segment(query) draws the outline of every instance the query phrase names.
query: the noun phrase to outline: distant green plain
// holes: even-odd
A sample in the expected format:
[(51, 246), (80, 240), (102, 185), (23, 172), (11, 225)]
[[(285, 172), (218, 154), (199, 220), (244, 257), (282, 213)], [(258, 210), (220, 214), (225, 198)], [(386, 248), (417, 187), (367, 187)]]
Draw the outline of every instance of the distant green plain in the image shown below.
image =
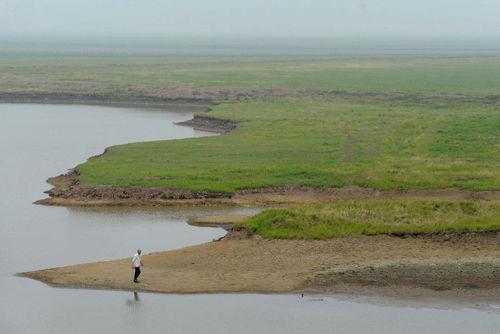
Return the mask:
[(382, 55), (366, 56), (299, 56), (286, 55), (278, 56), (176, 56), (168, 55), (162, 56), (151, 54), (124, 56), (98, 54), (90, 56), (56, 54), (34, 55), (20, 53), (13, 55), (0, 55), (0, 92), (99, 93), (131, 92), (155, 95), (166, 89), (184, 87), (199, 88), (282, 88), (331, 90), (353, 92), (401, 93), (434, 96), (456, 94), (496, 97), (500, 96), (500, 55), (469, 56), (465, 55), (387, 56)]

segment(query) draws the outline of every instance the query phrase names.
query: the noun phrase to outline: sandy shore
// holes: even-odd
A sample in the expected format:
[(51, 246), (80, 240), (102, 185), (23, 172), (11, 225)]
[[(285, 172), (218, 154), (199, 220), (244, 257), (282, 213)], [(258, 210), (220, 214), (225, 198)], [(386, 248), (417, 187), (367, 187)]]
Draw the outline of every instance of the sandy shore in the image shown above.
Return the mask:
[(360, 236), (322, 241), (270, 240), (251, 238), (241, 233), (232, 233), (224, 240), (182, 249), (145, 255), (142, 281), (138, 285), (131, 282), (130, 258), (35, 271), (19, 274), (59, 287), (114, 289), (168, 293), (214, 293), (237, 292), (287, 293), (296, 292), (345, 293), (375, 294), (379, 293), (410, 296), (419, 295), (477, 297), (500, 300), (500, 241), (497, 233), (409, 237), (405, 238), (385, 236)]

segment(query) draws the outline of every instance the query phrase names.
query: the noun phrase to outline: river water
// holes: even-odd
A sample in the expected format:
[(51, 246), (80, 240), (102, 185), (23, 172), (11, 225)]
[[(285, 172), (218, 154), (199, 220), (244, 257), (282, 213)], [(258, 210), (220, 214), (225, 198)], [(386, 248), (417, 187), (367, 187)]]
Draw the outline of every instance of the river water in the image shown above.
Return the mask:
[(91, 156), (101, 153), (105, 147), (115, 144), (149, 140), (182, 138), (211, 135), (185, 127), (174, 126), (173, 122), (190, 119), (193, 113), (184, 111), (68, 105), (0, 104), (0, 174), (2, 178), (0, 200), (0, 333), (282, 333), (498, 333), (500, 328), (500, 305), (481, 305), (477, 307), (450, 301), (429, 302), (354, 298), (342, 296), (330, 297), (283, 295), (237, 294), (207, 295), (168, 295), (114, 291), (86, 290), (53, 288), (39, 282), (14, 276), (15, 273), (51, 267), (131, 256), (138, 247), (146, 253), (198, 244), (223, 236), (222, 229), (192, 227), (184, 223), (189, 216), (203, 214), (232, 213), (247, 213), (252, 210), (226, 208), (145, 210), (133, 209), (77, 209), (32, 205), (33, 201), (42, 198), (49, 187), (44, 181), (47, 177), (62, 173)]

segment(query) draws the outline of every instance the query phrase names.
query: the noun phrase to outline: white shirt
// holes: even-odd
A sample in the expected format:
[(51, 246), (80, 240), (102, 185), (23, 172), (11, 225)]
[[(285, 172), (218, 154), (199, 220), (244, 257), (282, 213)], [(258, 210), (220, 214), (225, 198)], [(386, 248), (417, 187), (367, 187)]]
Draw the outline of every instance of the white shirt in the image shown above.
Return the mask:
[(141, 257), (137, 252), (133, 257), (132, 261), (134, 266), (135, 267), (140, 267), (141, 265)]

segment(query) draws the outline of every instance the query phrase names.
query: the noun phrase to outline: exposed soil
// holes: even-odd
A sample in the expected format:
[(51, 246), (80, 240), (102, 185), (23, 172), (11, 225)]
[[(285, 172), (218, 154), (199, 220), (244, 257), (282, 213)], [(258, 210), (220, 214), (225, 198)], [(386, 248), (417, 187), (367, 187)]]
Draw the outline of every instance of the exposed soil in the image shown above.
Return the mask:
[(145, 255), (142, 281), (138, 284), (131, 283), (131, 258), (22, 273), (22, 276), (33, 278), (55, 286), (66, 287), (116, 289), (170, 293), (260, 292), (271, 293), (305, 292), (370, 294), (384, 291), (390, 294), (410, 296), (421, 295), (479, 297), (500, 300), (500, 240), (497, 233), (468, 234), (443, 236), (439, 235), (401, 238), (388, 236), (358, 236), (321, 241), (281, 240), (265, 240), (248, 237), (243, 230), (228, 234), (224, 240), (167, 252), (161, 252)]
[[(63, 86), (56, 91), (33, 91), (29, 89), (10, 92), (0, 92), (0, 102), (27, 103), (44, 103), (97, 104), (102, 105), (115, 104), (128, 106), (137, 104), (142, 105), (161, 105), (174, 103), (203, 104), (209, 104), (215, 102), (240, 101), (277, 97), (336, 97), (360, 101), (360, 100), (385, 101), (397, 103), (404, 102), (422, 102), (446, 100), (451, 100), (464, 103), (475, 102), (494, 104), (500, 103), (500, 96), (474, 96), (458, 94), (451, 94), (447, 95), (439, 94), (429, 96), (400, 93), (353, 92), (334, 90), (310, 89), (276, 88), (215, 87), (181, 87), (144, 89), (137, 87), (120, 88), (103, 86), (99, 87), (93, 84), (86, 88), (83, 83), (79, 83), (79, 88), (73, 87), (67, 92)], [(34, 82), (35, 87), (39, 88), (40, 82)], [(102, 91), (94, 91), (98, 88)]]
[(192, 98), (188, 95), (176, 94), (162, 96), (162, 95), (131, 94), (117, 92), (115, 93), (73, 93), (63, 92), (59, 93), (53, 92), (33, 92), (0, 92), (0, 102), (5, 103), (39, 103), (62, 104), (80, 104), (93, 105), (132, 106), (174, 106), (181, 109), (183, 105), (191, 107), (199, 105), (207, 109), (214, 99), (207, 97)]
[(170, 189), (144, 188), (125, 188), (98, 186), (81, 185), (78, 178), (78, 172), (72, 169), (68, 173), (46, 180), (55, 187), (47, 192), (51, 198), (44, 200), (38, 201), (37, 204), (62, 205), (79, 205), (83, 206), (90, 205), (145, 205), (150, 202), (150, 205), (183, 203), (190, 204), (202, 204), (204, 200), (210, 199), (213, 203), (217, 199), (221, 199), (218, 203), (225, 204), (224, 199), (228, 198), (227, 194), (223, 193)]
[(455, 200), (500, 200), (500, 191), (475, 191), (456, 189), (436, 189), (380, 190), (353, 186), (341, 188), (316, 188), (291, 185), (257, 189), (240, 190), (233, 194), (175, 189), (147, 188), (124, 188), (104, 186), (83, 185), (79, 183), (77, 170), (72, 170), (68, 173), (50, 179), (47, 181), (55, 187), (47, 192), (50, 197), (36, 202), (37, 204), (75, 206), (161, 206), (184, 205), (208, 205), (261, 206), (337, 201), (341, 200), (398, 199), (432, 199)]
[(220, 133), (225, 133), (231, 131), (237, 127), (237, 122), (230, 120), (216, 118), (200, 115), (195, 115), (191, 120), (175, 123), (178, 125), (188, 126), (194, 128), (195, 130), (208, 131)]
[(242, 221), (250, 217), (245, 215), (220, 215), (218, 216), (203, 216), (191, 218), (187, 221), (187, 223), (194, 226), (205, 227), (220, 227), (228, 229), (234, 224)]
[[(0, 92), (0, 101), (4, 102), (27, 103), (68, 103), (101, 104), (112, 104), (117, 103), (130, 105), (130, 103), (137, 104), (158, 104), (183, 103), (198, 103), (209, 104), (213, 102), (224, 101), (239, 101), (269, 97), (292, 96), (298, 96), (307, 93), (302, 90), (283, 88), (217, 88), (212, 87), (204, 88), (182, 87), (173, 88), (151, 89), (147, 91), (143, 91), (139, 89), (115, 89), (111, 92), (32, 92), (28, 91), (12, 92)], [(312, 91), (307, 94), (313, 94)]]

